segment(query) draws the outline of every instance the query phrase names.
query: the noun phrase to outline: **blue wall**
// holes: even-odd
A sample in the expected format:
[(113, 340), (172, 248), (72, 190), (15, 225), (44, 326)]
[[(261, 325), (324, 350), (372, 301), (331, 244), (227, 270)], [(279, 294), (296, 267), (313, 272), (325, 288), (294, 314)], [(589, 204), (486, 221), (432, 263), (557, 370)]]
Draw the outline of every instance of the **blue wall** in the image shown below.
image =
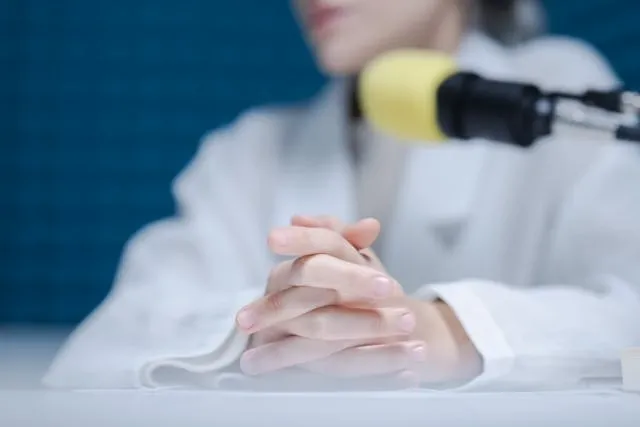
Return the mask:
[(549, 14), (551, 31), (559, 33), (573, 35), (587, 40), (594, 45), (612, 61), (618, 73), (631, 89), (640, 90), (640, 26), (637, 21), (640, 16), (640, 1), (636, 0), (545, 0)]
[[(108, 292), (123, 244), (134, 231), (147, 222), (171, 214), (173, 207), (169, 192), (170, 181), (194, 153), (202, 133), (230, 120), (240, 111), (252, 105), (303, 99), (315, 91), (322, 81), (298, 35), (285, 1), (145, 0), (0, 0), (0, 279), (0, 322), (12, 321), (75, 323), (84, 317)], [(632, 0), (549, 1), (552, 31), (586, 37), (608, 55), (623, 78), (635, 87), (640, 87), (640, 61), (631, 52), (640, 52), (640, 30), (634, 17), (640, 16), (640, 2)]]

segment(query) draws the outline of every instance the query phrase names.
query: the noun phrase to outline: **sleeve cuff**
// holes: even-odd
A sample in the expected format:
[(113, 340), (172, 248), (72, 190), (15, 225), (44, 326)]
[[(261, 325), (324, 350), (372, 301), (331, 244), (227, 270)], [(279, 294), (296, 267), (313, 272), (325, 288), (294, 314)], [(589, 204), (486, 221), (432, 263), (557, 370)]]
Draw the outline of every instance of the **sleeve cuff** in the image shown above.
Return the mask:
[(507, 376), (514, 366), (515, 354), (495, 320), (480, 298), (473, 292), (473, 282), (461, 282), (448, 284), (425, 286), (417, 292), (416, 297), (425, 300), (433, 300), (440, 299), (450, 306), (483, 359), (483, 373), (459, 389), (479, 388)]
[(222, 375), (222, 371), (231, 366), (238, 360), (248, 343), (249, 338), (234, 328), (219, 348), (204, 356), (188, 358), (170, 358), (151, 362), (144, 366), (141, 373), (143, 386), (150, 388), (163, 388), (182, 387), (193, 382), (194, 375), (207, 375), (214, 379), (214, 384), (218, 383), (217, 376)]
[[(205, 349), (192, 355), (170, 356), (159, 358), (143, 365), (140, 371), (140, 380), (143, 387), (156, 389), (161, 388), (181, 388), (186, 386), (206, 384), (206, 387), (219, 388), (221, 381), (225, 381), (230, 376), (235, 377), (242, 377), (236, 369), (232, 369), (246, 348), (249, 342), (249, 337), (236, 328), (234, 317), (229, 317), (225, 325), (221, 325), (220, 331), (228, 330), (226, 336), (221, 334), (212, 340), (210, 349)], [(239, 296), (236, 309), (256, 298), (255, 290)]]

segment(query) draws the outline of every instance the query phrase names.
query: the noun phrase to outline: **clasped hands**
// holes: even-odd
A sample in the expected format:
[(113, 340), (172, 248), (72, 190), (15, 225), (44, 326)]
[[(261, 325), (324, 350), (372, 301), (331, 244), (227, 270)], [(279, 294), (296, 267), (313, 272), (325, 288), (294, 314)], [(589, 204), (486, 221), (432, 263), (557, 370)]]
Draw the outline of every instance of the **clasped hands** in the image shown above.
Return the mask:
[(366, 219), (347, 227), (334, 218), (294, 217), (290, 226), (273, 230), (269, 237), (269, 247), (276, 254), (292, 258), (277, 265), (270, 274), (265, 295), (242, 309), (237, 316), (237, 327), (251, 336), (250, 345), (241, 358), (241, 369), (247, 375), (262, 375), (290, 368), (300, 368), (310, 372), (340, 378), (377, 377), (394, 377), (413, 385), (424, 381), (439, 382), (477, 375), (481, 365), (480, 358), (452, 312), (445, 303), (418, 301), (405, 295), (400, 284), (391, 278), (370, 248), (379, 235), (380, 225), (376, 220)]

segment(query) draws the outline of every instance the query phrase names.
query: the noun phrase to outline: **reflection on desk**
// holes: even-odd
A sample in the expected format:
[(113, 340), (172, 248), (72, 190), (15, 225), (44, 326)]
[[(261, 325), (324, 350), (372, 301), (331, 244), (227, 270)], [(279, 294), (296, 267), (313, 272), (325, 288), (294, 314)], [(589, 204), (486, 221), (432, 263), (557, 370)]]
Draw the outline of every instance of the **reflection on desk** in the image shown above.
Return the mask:
[[(590, 363), (568, 359), (552, 359), (532, 358), (527, 360), (520, 360), (501, 378), (488, 382), (460, 385), (423, 385), (423, 389), (449, 390), (454, 386), (457, 392), (509, 392), (572, 390), (576, 391), (592, 389), (618, 391), (621, 387), (620, 364), (594, 360)], [(60, 347), (70, 332), (70, 329), (56, 329), (42, 330), (6, 327), (0, 330), (0, 341), (3, 349), (0, 353), (0, 389), (40, 389), (40, 380)], [(355, 382), (333, 381), (300, 372), (291, 371), (284, 374), (262, 378), (244, 378), (233, 375), (231, 380), (224, 383), (227, 389), (246, 391), (278, 391), (282, 392), (301, 391), (308, 392), (312, 391), (371, 390), (373, 383), (369, 381)], [(199, 381), (194, 377), (193, 387), (207, 388), (212, 382), (206, 382), (206, 375)], [(385, 385), (379, 385), (378, 389), (385, 389)]]
[(532, 360), (516, 365), (509, 376), (476, 390), (384, 392), (320, 393), (277, 392), (278, 387), (262, 387), (262, 393), (251, 392), (253, 386), (244, 387), (244, 391), (185, 390), (181, 391), (88, 391), (67, 392), (40, 390), (39, 380), (69, 331), (55, 330), (46, 332), (4, 328), (0, 333), (0, 426), (41, 427), (67, 425), (123, 427), (146, 425), (157, 427), (183, 425), (191, 427), (206, 426), (262, 426), (266, 421), (279, 427), (302, 425), (332, 427), (361, 425), (389, 427), (390, 423), (401, 421), (404, 427), (427, 424), (438, 427), (487, 425), (492, 427), (576, 425), (583, 427), (597, 426), (640, 427), (640, 396), (621, 392), (618, 382), (585, 381), (583, 377), (609, 377), (617, 373), (615, 366), (604, 371), (576, 372), (571, 361)]
[(71, 331), (69, 328), (34, 328), (19, 326), (0, 326), (0, 389), (33, 389), (40, 388), (41, 379), (56, 353)]

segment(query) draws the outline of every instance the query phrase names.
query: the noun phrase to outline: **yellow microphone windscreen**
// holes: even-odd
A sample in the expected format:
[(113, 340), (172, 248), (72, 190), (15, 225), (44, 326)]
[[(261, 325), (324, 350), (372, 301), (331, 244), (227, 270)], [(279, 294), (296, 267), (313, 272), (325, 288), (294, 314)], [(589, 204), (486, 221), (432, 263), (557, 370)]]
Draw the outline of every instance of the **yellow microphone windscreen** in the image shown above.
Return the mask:
[(379, 57), (366, 66), (359, 79), (358, 95), (360, 106), (364, 116), (379, 130), (397, 138), (409, 141), (439, 141), (447, 139), (438, 125), (437, 98), (438, 89), (445, 80), (457, 72), (455, 61), (443, 53), (418, 50), (401, 50), (391, 52)]

